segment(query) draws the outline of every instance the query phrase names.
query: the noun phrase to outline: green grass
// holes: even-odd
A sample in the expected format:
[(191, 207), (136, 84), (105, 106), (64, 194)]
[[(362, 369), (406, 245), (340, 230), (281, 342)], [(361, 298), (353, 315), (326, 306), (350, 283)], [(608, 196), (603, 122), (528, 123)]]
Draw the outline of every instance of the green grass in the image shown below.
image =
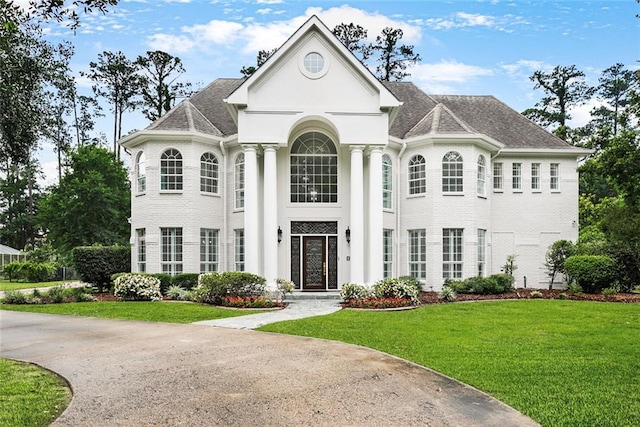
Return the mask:
[(0, 426), (4, 427), (23, 426), (47, 426), (66, 408), (71, 399), (71, 393), (66, 383), (52, 372), (33, 365), (4, 359), (0, 359)]
[(517, 409), (545, 426), (636, 426), (640, 417), (640, 304), (533, 300), (523, 301), (433, 305), (410, 311), (392, 312), (373, 312), (344, 310), (330, 315), (262, 326), (260, 330), (343, 341), (377, 349), (434, 369), (484, 391)]
[(63, 284), (72, 281), (65, 281), (37, 282), (39, 283), (31, 282), (18, 282), (14, 281), (10, 282), (9, 280), (0, 279), (0, 291), (4, 291), (22, 289), (26, 289), (47, 287), (51, 287)]
[(174, 302), (94, 302), (53, 304), (1, 305), (0, 308), (6, 310), (54, 314), (85, 316), (106, 318), (174, 323), (190, 323), (203, 320), (211, 320), (257, 313), (262, 311), (250, 310), (232, 310), (201, 304)]

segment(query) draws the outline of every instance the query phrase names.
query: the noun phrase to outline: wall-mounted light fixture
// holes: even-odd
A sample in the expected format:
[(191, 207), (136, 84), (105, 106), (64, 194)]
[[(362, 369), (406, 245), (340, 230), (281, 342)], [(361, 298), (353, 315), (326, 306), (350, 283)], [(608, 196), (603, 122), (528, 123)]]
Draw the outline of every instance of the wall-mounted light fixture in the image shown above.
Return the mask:
[(282, 240), (282, 238), (283, 232), (279, 225), (278, 227), (277, 234), (277, 238), (279, 244)]
[(348, 226), (345, 232), (345, 235), (347, 243), (349, 244), (351, 239), (351, 232)]

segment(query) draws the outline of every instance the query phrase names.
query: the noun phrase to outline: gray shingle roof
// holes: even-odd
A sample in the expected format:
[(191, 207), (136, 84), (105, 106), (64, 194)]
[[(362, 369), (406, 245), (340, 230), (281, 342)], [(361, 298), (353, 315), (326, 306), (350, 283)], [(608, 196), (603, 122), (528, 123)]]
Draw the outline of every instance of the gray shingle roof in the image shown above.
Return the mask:
[[(427, 135), (462, 134), (483, 134), (504, 144), (506, 148), (569, 149), (573, 147), (548, 132), (492, 96), (472, 96), (428, 95), (411, 82), (382, 82), (403, 103), (390, 129), (390, 135), (402, 139)], [(237, 127), (223, 101), (244, 82), (243, 78), (228, 78), (216, 80), (182, 103), (147, 128), (151, 130), (182, 131), (195, 131), (215, 136), (224, 137), (237, 134)]]

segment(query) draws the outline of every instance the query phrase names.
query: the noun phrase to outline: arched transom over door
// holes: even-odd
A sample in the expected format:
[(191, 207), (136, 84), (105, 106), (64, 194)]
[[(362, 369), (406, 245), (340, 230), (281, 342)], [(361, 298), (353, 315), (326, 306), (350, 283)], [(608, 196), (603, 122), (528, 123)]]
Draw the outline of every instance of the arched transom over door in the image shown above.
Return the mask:
[(292, 145), (290, 161), (290, 202), (295, 203), (337, 203), (338, 191), (338, 182), (337, 151), (335, 145), (328, 136), (320, 132), (307, 132), (298, 137)]

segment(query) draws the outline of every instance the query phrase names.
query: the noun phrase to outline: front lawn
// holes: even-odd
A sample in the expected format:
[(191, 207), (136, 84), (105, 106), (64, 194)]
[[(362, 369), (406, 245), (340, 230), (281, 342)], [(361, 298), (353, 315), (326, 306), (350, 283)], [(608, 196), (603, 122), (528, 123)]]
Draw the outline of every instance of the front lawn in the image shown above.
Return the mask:
[(432, 305), (409, 311), (383, 312), (344, 310), (331, 315), (265, 325), (259, 330), (337, 340), (377, 349), (434, 369), (486, 392), (517, 409), (545, 426), (634, 426), (640, 418), (640, 305), (632, 304), (544, 300), (444, 304)]
[(0, 279), (0, 291), (37, 288), (51, 287), (61, 285), (71, 281), (67, 281), (35, 282), (11, 281), (3, 279)]
[(236, 310), (220, 308), (211, 305), (180, 302), (146, 302), (140, 301), (132, 302), (107, 301), (109, 302), (92, 302), (49, 304), (0, 305), (0, 308), (6, 310), (41, 313), (123, 319), (175, 323), (190, 323), (205, 320), (211, 320), (257, 313), (262, 311), (252, 310)]

